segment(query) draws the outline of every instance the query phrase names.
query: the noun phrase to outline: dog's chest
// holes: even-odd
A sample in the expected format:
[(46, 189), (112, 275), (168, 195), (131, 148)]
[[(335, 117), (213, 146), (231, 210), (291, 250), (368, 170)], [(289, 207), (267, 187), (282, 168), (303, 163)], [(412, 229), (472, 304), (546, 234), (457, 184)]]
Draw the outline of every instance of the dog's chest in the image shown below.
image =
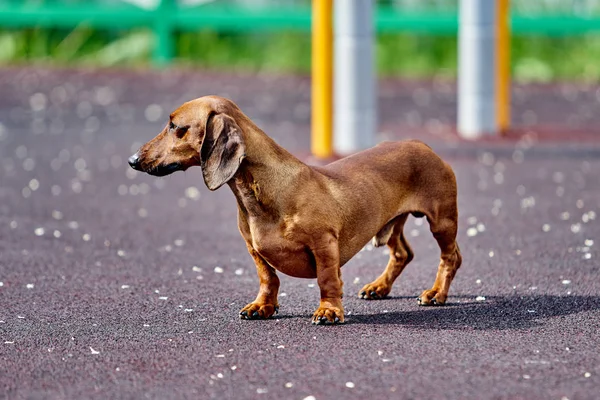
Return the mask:
[(312, 257), (299, 232), (296, 232), (292, 225), (283, 221), (272, 221), (266, 222), (259, 219), (251, 218), (248, 220), (250, 230), (252, 247), (275, 269), (287, 275), (304, 278), (312, 278), (316, 277), (316, 269)]

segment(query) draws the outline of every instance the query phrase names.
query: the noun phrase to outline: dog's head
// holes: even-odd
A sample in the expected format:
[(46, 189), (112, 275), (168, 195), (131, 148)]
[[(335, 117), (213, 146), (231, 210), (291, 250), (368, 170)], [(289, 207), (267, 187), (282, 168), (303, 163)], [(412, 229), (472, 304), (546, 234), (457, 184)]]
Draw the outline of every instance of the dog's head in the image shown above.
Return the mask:
[(245, 147), (241, 130), (232, 116), (243, 115), (234, 103), (226, 99), (215, 96), (206, 96), (186, 103), (170, 114), (169, 121), (163, 130), (154, 138), (140, 148), (128, 161), (132, 168), (156, 176), (165, 176), (180, 170), (184, 171), (193, 166), (201, 166), (206, 185), (211, 190), (216, 190), (233, 177), (245, 156)]

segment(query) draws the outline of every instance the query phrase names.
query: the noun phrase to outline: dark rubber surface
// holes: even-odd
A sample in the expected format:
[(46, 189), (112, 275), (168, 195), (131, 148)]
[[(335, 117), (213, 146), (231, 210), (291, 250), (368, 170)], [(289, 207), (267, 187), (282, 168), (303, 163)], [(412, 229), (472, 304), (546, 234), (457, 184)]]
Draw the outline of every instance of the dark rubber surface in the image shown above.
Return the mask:
[[(237, 231), (235, 199), (226, 187), (212, 194), (204, 186), (199, 168), (159, 179), (130, 171), (125, 158), (161, 129), (169, 111), (185, 100), (211, 93), (230, 96), (270, 135), (298, 154), (307, 154), (309, 117), (308, 79), (181, 72), (94, 72), (0, 69), (0, 372), (0, 398), (56, 399), (187, 398), (250, 399), (427, 398), (596, 399), (600, 388), (600, 174), (597, 87), (521, 87), (515, 115), (522, 127), (522, 116), (558, 126), (545, 142), (544, 129), (529, 128), (542, 143), (529, 150), (522, 137), (463, 146), (421, 127), (438, 114), (443, 127), (453, 122), (453, 86), (391, 82), (381, 92), (383, 137), (424, 136), (453, 165), (459, 181), (460, 244), (464, 259), (445, 307), (425, 308), (417, 306), (416, 297), (433, 284), (439, 253), (426, 225), (411, 217), (405, 229), (416, 257), (398, 280), (389, 299), (371, 302), (356, 298), (359, 289), (383, 271), (387, 258), (384, 250), (367, 247), (344, 267), (346, 324), (341, 326), (312, 326), (309, 320), (318, 303), (319, 291), (315, 281), (281, 277), (280, 315), (269, 321), (240, 321), (238, 311), (255, 297), (258, 286), (254, 266)], [(410, 130), (402, 115), (417, 112), (421, 119)], [(568, 122), (571, 115), (581, 115), (580, 120)]]

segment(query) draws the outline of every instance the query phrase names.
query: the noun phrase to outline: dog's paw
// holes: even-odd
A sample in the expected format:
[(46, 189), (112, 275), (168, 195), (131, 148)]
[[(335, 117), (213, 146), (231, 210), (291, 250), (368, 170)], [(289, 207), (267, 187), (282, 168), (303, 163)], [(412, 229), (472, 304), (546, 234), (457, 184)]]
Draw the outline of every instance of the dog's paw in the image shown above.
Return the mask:
[(250, 303), (240, 310), (240, 319), (265, 319), (269, 318), (278, 312), (279, 308), (278, 305), (254, 303)]
[(342, 324), (345, 322), (344, 317), (344, 312), (342, 308), (338, 307), (334, 307), (320, 306), (314, 313), (312, 319), (312, 324), (319, 325), (323, 325)]
[(447, 296), (443, 294), (433, 290), (425, 290), (417, 299), (419, 305), (424, 306), (440, 306), (445, 304)]
[(362, 299), (373, 300), (386, 298), (391, 291), (391, 287), (382, 284), (375, 281), (371, 283), (364, 286), (358, 293), (358, 297)]

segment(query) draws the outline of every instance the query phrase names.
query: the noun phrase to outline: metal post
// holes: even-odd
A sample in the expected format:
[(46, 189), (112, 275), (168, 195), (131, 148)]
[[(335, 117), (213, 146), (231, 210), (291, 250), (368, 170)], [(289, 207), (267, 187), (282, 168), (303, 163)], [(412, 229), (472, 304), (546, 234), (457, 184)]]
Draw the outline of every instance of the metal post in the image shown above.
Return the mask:
[(495, 1), (489, 0), (460, 0), (460, 7), (459, 44), (458, 133), (465, 138), (476, 138), (486, 134), (496, 133), (496, 122), (494, 101), (495, 71), (494, 61), (495, 39)]
[(313, 0), (312, 7), (312, 90), (311, 99), (312, 105), (311, 151), (314, 156), (320, 158), (329, 158), (332, 154), (332, 76), (333, 72), (332, 59), (333, 22), (332, 11), (332, 0)]
[(497, 68), (496, 75), (496, 113), (498, 130), (502, 133), (507, 131), (510, 127), (511, 116), (510, 109), (510, 23), (509, 6), (510, 0), (496, 0), (497, 6), (497, 12), (496, 19), (497, 31), (496, 50), (497, 60), (496, 64)]
[(374, 31), (373, 12), (374, 0), (336, 0), (334, 8), (335, 20), (335, 32), (334, 36), (335, 58), (334, 91), (335, 106), (334, 125), (334, 148), (337, 154), (344, 155), (353, 153), (373, 145), (376, 126), (376, 114), (375, 81), (373, 69), (373, 53)]
[(155, 46), (154, 48), (153, 59), (156, 65), (163, 66), (171, 62), (174, 52), (174, 47), (175, 47), (171, 23), (171, 16), (175, 14), (175, 8), (177, 7), (174, 0), (160, 0), (154, 13), (155, 17)]

